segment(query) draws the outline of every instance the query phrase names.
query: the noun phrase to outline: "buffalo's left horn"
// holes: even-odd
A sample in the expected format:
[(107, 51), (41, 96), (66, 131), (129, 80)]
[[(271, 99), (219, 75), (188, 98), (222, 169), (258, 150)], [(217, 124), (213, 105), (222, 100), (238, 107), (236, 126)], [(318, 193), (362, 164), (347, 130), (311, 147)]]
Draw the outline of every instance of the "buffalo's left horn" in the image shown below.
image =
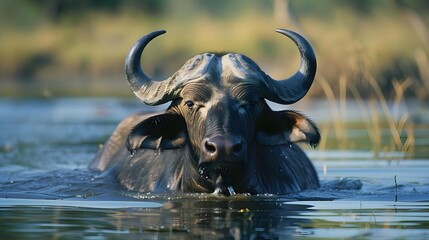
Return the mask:
[(297, 46), (301, 56), (301, 64), (299, 70), (295, 74), (288, 78), (283, 80), (274, 80), (266, 74), (265, 82), (266, 86), (264, 95), (269, 100), (283, 104), (290, 104), (299, 100), (305, 96), (312, 84), (315, 77), (317, 67), (316, 56), (309, 42), (303, 37), (297, 33), (289, 30), (281, 29), (277, 29), (276, 31), (290, 38)]
[(126, 59), (125, 64), (125, 70), (128, 82), (134, 94), (143, 102), (149, 105), (155, 105), (164, 103), (169, 101), (173, 99), (176, 94), (176, 87), (171, 85), (175, 85), (173, 80), (174, 76), (166, 80), (161, 81), (157, 81), (153, 80), (146, 75), (143, 71), (141, 67), (141, 62), (140, 58), (144, 49), (149, 42), (160, 35), (161, 35), (167, 32), (164, 30), (159, 30), (148, 34), (140, 38), (133, 46), (130, 50)]

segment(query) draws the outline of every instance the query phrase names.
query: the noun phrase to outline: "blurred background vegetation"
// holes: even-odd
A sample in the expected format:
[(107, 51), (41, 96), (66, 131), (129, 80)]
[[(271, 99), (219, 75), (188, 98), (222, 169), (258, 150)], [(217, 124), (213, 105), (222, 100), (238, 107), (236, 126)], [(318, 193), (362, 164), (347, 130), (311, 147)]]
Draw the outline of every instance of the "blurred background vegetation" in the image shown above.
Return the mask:
[(188, 59), (196, 54), (208, 51), (229, 51), (242, 53), (252, 58), (270, 75), (279, 78), (292, 73), (298, 68), (299, 62), (298, 52), (292, 42), (273, 31), (277, 28), (286, 28), (300, 32), (312, 42), (318, 57), (318, 79), (308, 94), (313, 97), (326, 97), (327, 93), (341, 92), (341, 81), (346, 82), (359, 97), (368, 97), (375, 87), (368, 82), (368, 78), (373, 79), (386, 98), (397, 98), (396, 84), (400, 85), (404, 96), (424, 100), (428, 100), (429, 84), (429, 30), (429, 1), (423, 0), (327, 0), (323, 1), (301, 0), (273, 0), (269, 1), (251, 0), (185, 0), (181, 1), (165, 0), (1, 0), (0, 5), (0, 96), (48, 97), (69, 96), (132, 96), (125, 79), (123, 71), (124, 58), (132, 44), (142, 35), (157, 29), (166, 29), (168, 33), (151, 43), (143, 57), (143, 65), (146, 71), (157, 78), (168, 77)]

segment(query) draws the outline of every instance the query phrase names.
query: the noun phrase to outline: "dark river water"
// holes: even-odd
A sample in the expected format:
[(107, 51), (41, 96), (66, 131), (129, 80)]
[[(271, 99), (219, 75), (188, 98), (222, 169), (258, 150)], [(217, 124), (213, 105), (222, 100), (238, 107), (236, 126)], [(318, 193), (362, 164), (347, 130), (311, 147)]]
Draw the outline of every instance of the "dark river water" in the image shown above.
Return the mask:
[[(321, 149), (305, 149), (317, 169), (322, 184), (321, 188), (283, 196), (269, 195), (250, 196), (241, 194), (229, 197), (206, 194), (165, 194), (141, 193), (125, 191), (107, 174), (101, 174), (87, 170), (88, 164), (119, 121), (128, 114), (140, 110), (152, 111), (163, 110), (165, 106), (146, 108), (139, 103), (131, 100), (105, 99), (57, 99), (39, 100), (0, 99), (0, 239), (352, 239), (429, 239), (429, 127), (426, 108), (416, 108), (409, 116), (415, 116), (420, 125), (416, 127), (413, 153), (389, 152), (385, 154), (374, 154), (370, 147), (372, 142), (362, 136), (367, 130), (355, 126), (344, 131), (353, 132), (356, 137), (348, 140), (359, 146), (348, 149), (327, 145)], [(306, 103), (295, 107), (322, 124), (330, 121), (329, 104), (320, 103), (314, 104)], [(351, 117), (360, 114), (352, 111)]]

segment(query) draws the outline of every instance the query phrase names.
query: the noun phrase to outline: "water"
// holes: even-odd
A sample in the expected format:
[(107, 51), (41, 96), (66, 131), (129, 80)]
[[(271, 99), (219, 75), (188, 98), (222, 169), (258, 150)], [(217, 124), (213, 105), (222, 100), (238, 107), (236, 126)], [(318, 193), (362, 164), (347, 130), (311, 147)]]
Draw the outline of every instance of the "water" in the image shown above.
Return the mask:
[[(326, 148), (306, 151), (315, 164), (322, 184), (321, 188), (284, 196), (267, 195), (251, 196), (239, 194), (229, 198), (207, 194), (147, 194), (125, 191), (107, 174), (99, 174), (85, 169), (88, 163), (98, 150), (99, 146), (109, 135), (119, 120), (129, 113), (139, 110), (158, 110), (164, 107), (146, 108), (137, 102), (129, 100), (105, 99), (76, 99), (20, 100), (0, 99), (0, 239), (219, 239), (333, 239), (357, 238), (362, 239), (429, 239), (429, 158), (427, 154), (429, 134), (424, 114), (419, 117), (423, 123), (416, 134), (417, 154), (409, 155), (388, 152), (389, 158), (382, 154), (376, 157), (370, 148), (361, 147), (357, 149)], [(321, 105), (306, 104), (297, 108), (309, 115), (319, 124), (329, 122), (329, 114), (321, 114)], [(349, 141), (362, 141), (362, 133), (365, 129), (355, 129), (356, 138)], [(427, 111), (419, 108), (416, 112)]]

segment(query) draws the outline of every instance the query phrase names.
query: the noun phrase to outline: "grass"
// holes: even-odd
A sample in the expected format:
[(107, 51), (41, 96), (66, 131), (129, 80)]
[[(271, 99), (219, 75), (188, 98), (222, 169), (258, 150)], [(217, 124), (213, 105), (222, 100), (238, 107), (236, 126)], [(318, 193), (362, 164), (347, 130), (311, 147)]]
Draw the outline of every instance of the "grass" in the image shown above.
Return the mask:
[[(415, 131), (419, 131), (420, 127), (416, 127), (407, 110), (400, 111), (400, 106), (406, 106), (405, 100), (411, 91), (413, 96), (422, 101), (428, 98), (429, 86), (429, 62), (428, 58), (429, 48), (429, 33), (424, 19), (413, 12), (407, 11), (400, 11), (397, 17), (406, 21), (403, 22), (408, 25), (410, 33), (419, 41), (414, 50), (414, 59), (420, 80), (410, 72), (404, 72), (402, 80), (398, 80), (394, 75), (386, 79), (379, 71), (383, 68), (378, 65), (383, 63), (375, 62), (370, 54), (378, 53), (374, 50), (370, 51), (362, 51), (362, 46), (369, 47), (384, 43), (389, 44), (382, 37), (378, 44), (372, 40), (364, 45), (359, 44), (355, 46), (349, 45), (354, 50), (347, 52), (347, 61), (337, 63), (343, 66), (339, 69), (347, 69), (338, 72), (339, 76), (334, 80), (330, 77), (325, 77), (323, 73), (319, 75), (318, 82), (325, 96), (329, 100), (333, 121), (332, 125), (335, 132), (335, 139), (340, 149), (350, 149), (355, 142), (351, 142), (346, 130), (350, 127), (347, 122), (347, 102), (352, 101), (357, 103), (370, 143), (371, 149), (375, 156), (389, 159), (415, 156), (416, 140)], [(392, 33), (396, 30), (395, 36), (399, 36), (402, 28), (391, 29), (388, 25), (388, 31), (382, 32), (395, 42)], [(409, 57), (404, 53), (397, 53), (393, 51), (386, 55), (390, 56), (386, 61), (392, 60), (396, 54), (404, 58)], [(397, 51), (405, 48), (398, 42), (392, 45), (397, 47)], [(322, 143), (329, 137), (322, 137), (321, 147), (326, 147), (327, 143)], [(412, 41), (406, 41), (402, 44), (409, 45)], [(368, 26), (366, 30), (371, 31), (375, 29)], [(374, 24), (387, 24), (383, 21)], [(326, 125), (322, 132), (328, 129)]]
[[(371, 93), (367, 93), (371, 97), (367, 100), (364, 99), (353, 83), (349, 84), (347, 80), (344, 76), (340, 77), (339, 82), (339, 92), (336, 96), (332, 87), (329, 83), (323, 76), (319, 78), (318, 82), (323, 90), (329, 103), (333, 121), (332, 125), (335, 132), (335, 141), (339, 149), (351, 149), (355, 143), (350, 140), (354, 138), (347, 135), (347, 130), (351, 128), (349, 119), (347, 119), (347, 102), (350, 101), (357, 103), (362, 117), (361, 118), (366, 129), (375, 158), (388, 158), (407, 157), (412, 156), (414, 149), (414, 124), (407, 111), (405, 109), (400, 116), (400, 108), (404, 100), (404, 93), (411, 84), (410, 78), (401, 82), (397, 81), (393, 81), (393, 85), (395, 90), (395, 99), (390, 103), (384, 96), (378, 83), (373, 76), (366, 72), (364, 74), (371, 87)], [(322, 141), (320, 148), (323, 150), (326, 146), (327, 137), (322, 136)], [(328, 134), (329, 126), (325, 126), (322, 130), (322, 134)], [(394, 154), (400, 152), (406, 155)], [(348, 92), (352, 97), (347, 97)], [(388, 141), (383, 141), (388, 138)]]

